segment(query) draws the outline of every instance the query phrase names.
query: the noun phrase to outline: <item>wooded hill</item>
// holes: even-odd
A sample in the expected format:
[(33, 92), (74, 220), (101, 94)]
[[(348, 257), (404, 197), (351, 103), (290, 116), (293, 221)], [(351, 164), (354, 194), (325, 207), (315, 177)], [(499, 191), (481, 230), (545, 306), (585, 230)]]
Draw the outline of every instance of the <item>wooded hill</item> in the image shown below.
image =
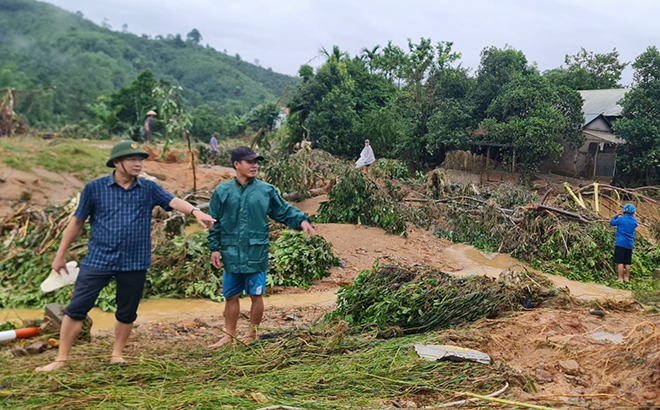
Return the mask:
[(43, 91), (23, 97), (17, 108), (19, 114), (28, 112), (32, 126), (63, 124), (87, 117), (86, 106), (102, 94), (109, 94), (131, 83), (142, 70), (149, 69), (160, 79), (182, 86), (186, 105), (192, 108), (202, 104), (210, 104), (220, 114), (242, 114), (263, 101), (277, 98), (292, 78), (243, 61), (237, 56), (230, 56), (211, 48), (200, 45), (200, 34), (195, 28), (183, 38), (179, 35), (158, 36), (154, 39), (125, 32), (112, 31), (109, 27), (102, 27), (84, 18), (81, 12), (72, 13), (47, 3), (30, 0), (3, 0), (0, 4), (0, 88), (10, 87), (22, 90)]

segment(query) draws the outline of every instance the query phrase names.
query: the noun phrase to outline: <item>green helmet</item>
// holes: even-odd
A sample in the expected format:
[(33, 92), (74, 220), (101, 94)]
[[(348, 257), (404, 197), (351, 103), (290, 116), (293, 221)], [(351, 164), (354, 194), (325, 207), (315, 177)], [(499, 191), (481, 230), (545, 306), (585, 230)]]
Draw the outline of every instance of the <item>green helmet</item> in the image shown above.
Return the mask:
[(121, 141), (116, 144), (112, 149), (110, 156), (106, 164), (109, 167), (114, 168), (113, 161), (122, 157), (138, 155), (143, 157), (145, 159), (149, 157), (149, 154), (140, 148), (138, 144), (132, 141)]

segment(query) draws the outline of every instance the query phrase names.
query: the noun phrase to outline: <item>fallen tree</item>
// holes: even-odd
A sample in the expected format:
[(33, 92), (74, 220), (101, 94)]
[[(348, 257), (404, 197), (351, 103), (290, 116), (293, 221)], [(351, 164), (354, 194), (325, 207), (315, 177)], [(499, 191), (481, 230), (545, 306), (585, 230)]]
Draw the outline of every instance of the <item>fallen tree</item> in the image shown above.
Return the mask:
[(284, 198), (290, 201), (299, 201), (314, 196), (327, 194), (334, 185), (337, 176), (344, 173), (348, 167), (346, 163), (321, 150), (316, 149), (312, 150), (304, 149), (291, 154), (271, 154), (261, 171), (264, 180), (280, 189)]
[[(508, 253), (546, 272), (581, 281), (602, 283), (618, 287), (624, 286), (646, 291), (660, 287), (654, 279), (654, 270), (660, 266), (660, 248), (655, 245), (660, 223), (650, 216), (657, 201), (648, 193), (658, 192), (653, 188), (627, 189), (593, 184), (577, 189), (569, 186), (552, 198), (550, 189), (540, 199), (525, 188), (504, 183), (497, 188), (466, 186), (451, 183), (440, 175), (430, 174), (425, 192), (414, 192), (414, 197), (404, 199), (405, 206), (413, 209), (404, 213), (407, 217), (418, 212), (426, 212), (427, 218), (417, 216), (417, 220), (431, 220), (437, 235), (455, 242), (469, 243), (484, 251)], [(625, 200), (641, 205), (646, 204), (652, 206), (646, 215), (637, 215), (642, 226), (649, 227), (648, 231), (637, 231), (632, 273), (635, 278), (632, 285), (617, 284), (617, 273), (611, 260), (614, 247), (615, 229), (609, 226), (609, 218), (602, 217), (620, 210)], [(642, 234), (651, 233), (649, 238)]]

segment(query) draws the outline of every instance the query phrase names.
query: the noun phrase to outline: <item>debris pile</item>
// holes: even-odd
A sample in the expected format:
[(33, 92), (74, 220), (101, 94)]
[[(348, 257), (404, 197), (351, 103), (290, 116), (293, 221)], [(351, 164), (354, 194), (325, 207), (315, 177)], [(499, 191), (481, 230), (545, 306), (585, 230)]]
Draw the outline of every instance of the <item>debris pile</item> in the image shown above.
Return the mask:
[(622, 189), (606, 185), (593, 184), (577, 189), (566, 185), (563, 192), (553, 195), (550, 189), (541, 198), (533, 191), (518, 185), (502, 184), (497, 188), (453, 185), (439, 170), (429, 174), (426, 191), (404, 199), (408, 211), (403, 214), (425, 213), (426, 218), (409, 219), (412, 223), (420, 220), (434, 226), (437, 235), (454, 242), (465, 242), (485, 251), (508, 253), (521, 260), (531, 263), (534, 268), (580, 281), (616, 285), (617, 274), (611, 261), (615, 237), (613, 228), (609, 226), (609, 218), (621, 209), (624, 202), (633, 202), (643, 211), (636, 214), (641, 226), (636, 236), (632, 273), (642, 288), (658, 288), (653, 279), (654, 271), (660, 264), (660, 248), (655, 245), (654, 234), (660, 215), (655, 209), (660, 202), (656, 198), (658, 191), (654, 188)]
[(524, 270), (510, 270), (503, 273), (498, 280), (482, 276), (456, 277), (430, 267), (384, 264), (360, 273), (353, 284), (339, 291), (336, 311), (331, 314), (331, 318), (344, 320), (352, 325), (363, 325), (374, 324), (381, 328), (400, 328), (403, 333), (415, 333), (458, 326), (463, 323), (472, 322), (485, 317), (496, 317), (508, 312), (520, 310), (524, 307), (537, 307), (552, 301), (566, 300), (569, 296), (554, 287), (549, 280), (537, 274)]
[(328, 195), (329, 201), (321, 204), (318, 213), (317, 223), (347, 223), (381, 227), (389, 233), (405, 235), (407, 227), (405, 222), (399, 213), (399, 204), (393, 200), (386, 190), (382, 188), (372, 180), (364, 176), (363, 172), (353, 169), (348, 169), (339, 179), (337, 185), (332, 188)]
[(281, 232), (280, 237), (271, 245), (271, 269), (269, 273), (269, 279), (276, 285), (286, 286), (309, 287), (313, 281), (325, 278), (330, 275), (329, 268), (340, 265), (340, 260), (332, 253), (332, 245), (319, 235), (307, 239), (307, 234), (288, 230)]
[[(45, 208), (23, 204), (11, 215), (0, 222), (0, 241), (4, 245), (0, 252), (0, 309), (12, 307), (43, 307), (48, 303), (68, 304), (73, 291), (73, 286), (67, 286), (45, 295), (39, 286), (50, 274), (52, 261), (59, 245), (62, 233), (71, 219), (79, 201), (79, 197), (74, 197), (64, 205)], [(212, 268), (206, 233), (194, 233), (189, 235), (172, 233), (171, 222), (179, 219), (185, 225), (185, 217), (159, 210), (153, 220), (152, 233), (153, 264), (147, 279), (144, 297), (197, 298), (206, 298), (216, 301), (225, 300), (222, 296), (222, 271)], [(291, 232), (284, 234), (278, 229), (273, 232), (273, 241), (283, 234), (282, 243), (273, 247), (271, 261), (276, 284), (306, 287), (313, 281), (328, 275), (328, 269), (339, 264), (329, 244), (322, 237), (315, 237), (309, 241)], [(81, 261), (87, 253), (87, 242), (89, 238), (89, 227), (88, 224), (69, 249), (68, 260)], [(116, 284), (113, 280), (100, 294), (96, 304), (104, 311), (115, 311)]]
[(345, 162), (338, 159), (323, 150), (315, 149), (311, 150), (305, 149), (291, 154), (274, 154), (270, 155), (261, 170), (264, 180), (280, 189), (285, 199), (292, 201), (296, 201), (327, 193), (333, 187), (336, 176), (344, 173), (349, 167)]
[[(79, 198), (75, 196), (63, 206), (52, 206), (45, 209), (25, 203), (21, 204), (14, 213), (0, 222), (0, 240), (3, 245), (0, 251), (0, 308), (24, 306), (42, 307), (49, 302), (66, 303), (71, 295), (72, 287), (64, 288), (54, 292), (45, 299), (39, 287), (40, 283), (49, 275), (51, 262), (59, 243), (59, 238), (75, 211)], [(86, 231), (71, 245), (69, 255), (75, 259), (81, 258), (87, 251), (88, 230)]]

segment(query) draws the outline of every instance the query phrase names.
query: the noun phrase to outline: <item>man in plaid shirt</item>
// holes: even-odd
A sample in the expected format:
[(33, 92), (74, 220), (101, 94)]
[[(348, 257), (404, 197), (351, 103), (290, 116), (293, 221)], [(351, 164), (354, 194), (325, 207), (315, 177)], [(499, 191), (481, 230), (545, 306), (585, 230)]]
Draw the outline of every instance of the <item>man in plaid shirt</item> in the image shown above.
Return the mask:
[(65, 367), (72, 346), (82, 328), (83, 321), (95, 303), (100, 292), (114, 276), (117, 283), (117, 305), (114, 348), (110, 358), (111, 363), (124, 363), (122, 353), (135, 321), (146, 278), (147, 269), (151, 266), (151, 221), (153, 208), (158, 205), (166, 210), (172, 209), (195, 216), (199, 224), (206, 228), (211, 228), (216, 220), (192, 205), (175, 197), (154, 182), (137, 178), (142, 171), (143, 162), (149, 155), (132, 141), (122, 141), (114, 146), (106, 165), (116, 170), (110, 175), (99, 178), (87, 184), (82, 192), (79, 205), (71, 221), (64, 232), (60, 246), (51, 267), (59, 273), (62, 269), (66, 270), (65, 255), (72, 242), (79, 236), (88, 217), (91, 228), (91, 237), (88, 243), (88, 255), (83, 259), (70, 305), (66, 309), (60, 332), (60, 343), (57, 359), (49, 365), (35, 369), (39, 371), (53, 371)]

